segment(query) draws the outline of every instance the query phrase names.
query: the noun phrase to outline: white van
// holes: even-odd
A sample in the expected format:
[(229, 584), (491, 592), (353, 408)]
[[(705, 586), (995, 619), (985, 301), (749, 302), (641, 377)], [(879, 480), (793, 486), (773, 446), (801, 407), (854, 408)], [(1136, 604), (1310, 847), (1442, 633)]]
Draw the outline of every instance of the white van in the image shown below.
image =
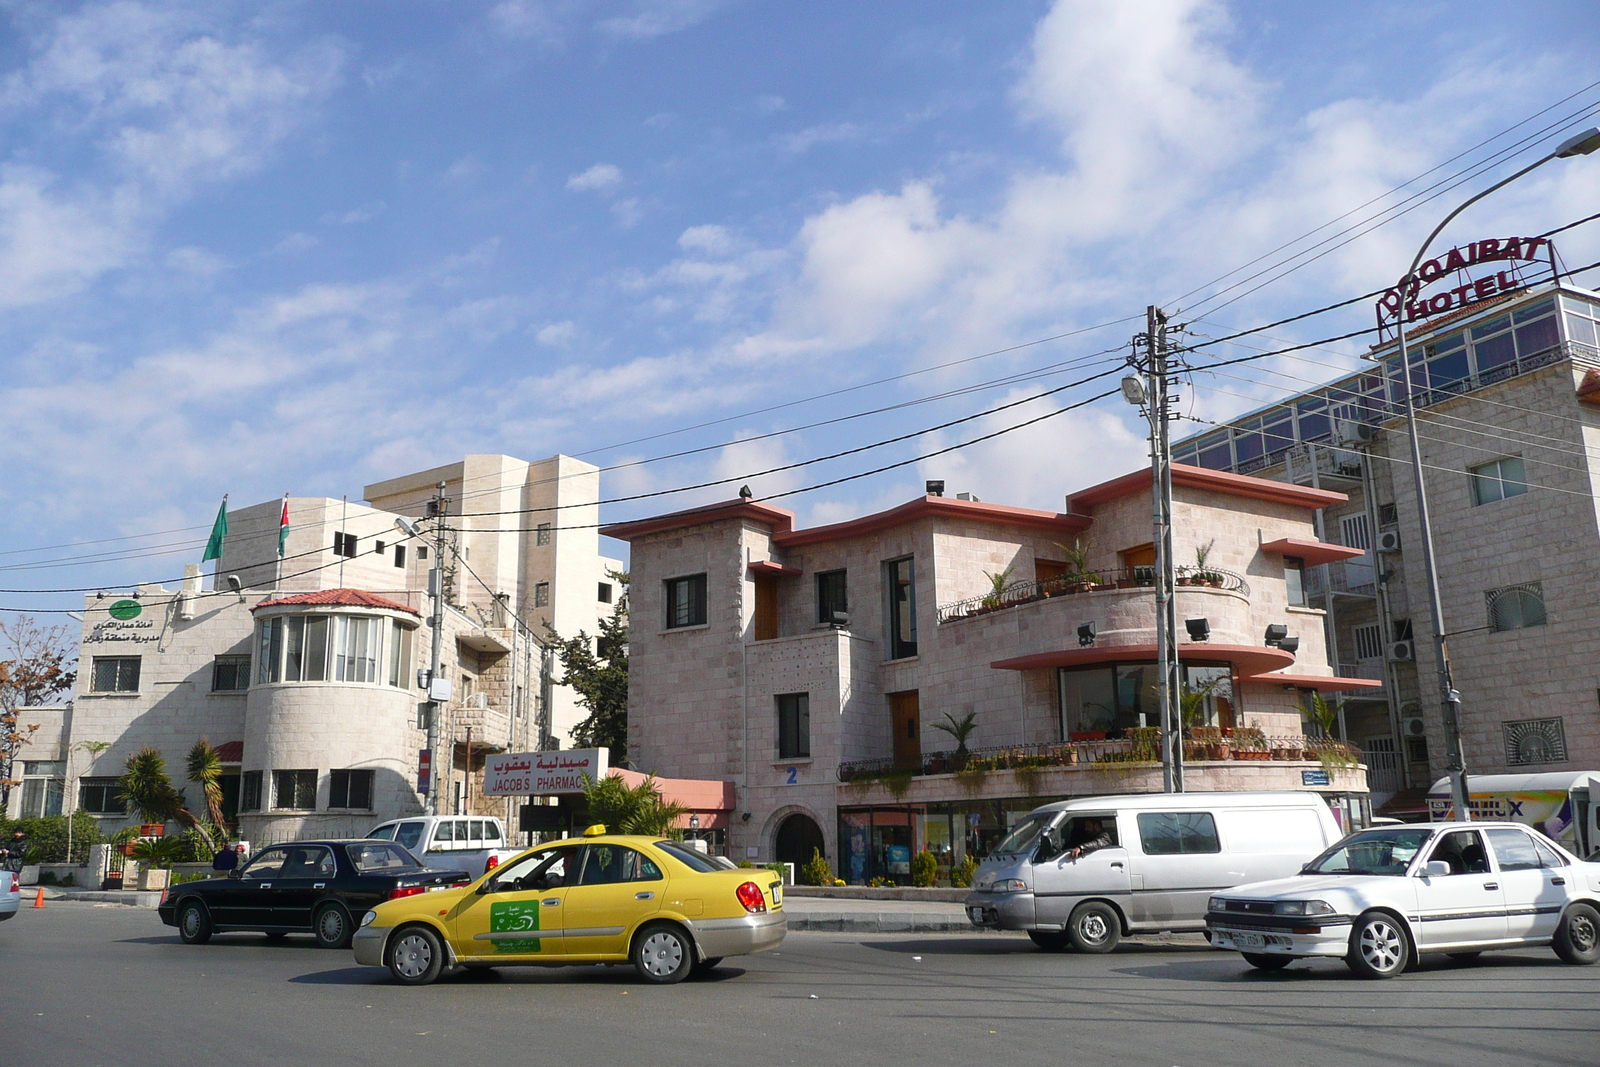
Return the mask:
[(1204, 930), (1208, 897), (1222, 888), (1290, 876), (1344, 835), (1325, 801), (1314, 792), (1149, 794), (1079, 798), (1045, 805), (1028, 814), (978, 867), (966, 906), (969, 919), (978, 927), (1027, 931), (1036, 944), (1049, 951), (1109, 952), (1125, 933)]

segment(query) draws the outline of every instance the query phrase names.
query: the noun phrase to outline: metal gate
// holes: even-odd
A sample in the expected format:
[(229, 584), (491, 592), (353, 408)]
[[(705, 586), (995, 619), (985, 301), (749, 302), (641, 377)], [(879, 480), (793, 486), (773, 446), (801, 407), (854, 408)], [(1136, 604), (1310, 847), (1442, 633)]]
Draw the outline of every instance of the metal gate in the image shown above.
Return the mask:
[(1373, 793), (1396, 793), (1405, 787), (1394, 738), (1386, 736), (1366, 738), (1361, 744), (1364, 754), (1364, 761), (1368, 767), (1369, 787)]

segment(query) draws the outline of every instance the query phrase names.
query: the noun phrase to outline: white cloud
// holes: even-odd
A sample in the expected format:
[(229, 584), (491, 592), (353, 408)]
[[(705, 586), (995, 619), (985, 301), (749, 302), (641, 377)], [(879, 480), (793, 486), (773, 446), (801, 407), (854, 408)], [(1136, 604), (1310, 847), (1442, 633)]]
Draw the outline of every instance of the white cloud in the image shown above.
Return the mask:
[(562, 20), (556, 6), (543, 0), (505, 0), (492, 8), (488, 17), (490, 25), (497, 31), (509, 37), (534, 40), (544, 45), (557, 45), (564, 39)]
[(599, 29), (616, 36), (635, 39), (646, 39), (688, 29), (707, 18), (729, 0), (636, 0), (634, 14), (609, 18), (598, 23)]
[(373, 200), (343, 212), (329, 211), (320, 218), (323, 224), (351, 225), (369, 221), (384, 212), (387, 206), (384, 200)]
[(640, 202), (637, 198), (628, 198), (612, 203), (611, 209), (619, 224), (625, 228), (633, 227), (643, 218), (644, 212)]
[(0, 307), (15, 307), (49, 301), (79, 290), (101, 274), (126, 262), (138, 242), (132, 207), (126, 197), (109, 197), (82, 190), (61, 190), (51, 174), (34, 168), (4, 165), (0, 167)]
[(866, 130), (857, 124), (846, 122), (836, 122), (813, 126), (800, 131), (782, 136), (778, 141), (784, 150), (791, 153), (803, 153), (819, 144), (852, 142), (860, 140), (865, 136)]
[(787, 109), (787, 103), (783, 97), (778, 95), (763, 95), (757, 97), (754, 103), (756, 110), (765, 114), (771, 114)]
[(535, 335), (537, 342), (548, 347), (565, 348), (576, 336), (576, 326), (571, 320), (547, 324), (539, 329)]
[(456, 182), (469, 180), (478, 176), (483, 170), (483, 165), (473, 156), (469, 155), (456, 161), (446, 170), (444, 177), (445, 181)]
[(566, 188), (575, 191), (608, 191), (620, 185), (623, 179), (622, 171), (617, 166), (607, 163), (596, 163), (585, 171), (571, 176), (566, 183)]

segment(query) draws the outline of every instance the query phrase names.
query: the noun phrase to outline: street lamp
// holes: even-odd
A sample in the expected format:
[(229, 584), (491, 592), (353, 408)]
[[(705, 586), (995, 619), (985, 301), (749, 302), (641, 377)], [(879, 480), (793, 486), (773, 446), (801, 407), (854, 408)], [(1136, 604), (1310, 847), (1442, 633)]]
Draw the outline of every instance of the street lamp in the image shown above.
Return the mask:
[(1552, 152), (1469, 198), (1446, 216), (1424, 240), (1410, 266), (1396, 286), (1402, 302), (1395, 312), (1400, 365), (1403, 377), (1407, 432), (1409, 439), (1431, 619), (1435, 648), (1435, 658), (1446, 733), (1448, 767), (1454, 808), (1457, 820), (1469, 821), (1467, 778), (1460, 732), (1460, 695), (1453, 685), (1448, 656), (1448, 644), (1442, 617), (1442, 607), (1420, 447), (1405, 326), (1404, 298), (1429, 247), (1442, 230), (1468, 207), (1554, 159), (1587, 155), (1600, 148), (1600, 128), (1592, 128), (1565, 141)]

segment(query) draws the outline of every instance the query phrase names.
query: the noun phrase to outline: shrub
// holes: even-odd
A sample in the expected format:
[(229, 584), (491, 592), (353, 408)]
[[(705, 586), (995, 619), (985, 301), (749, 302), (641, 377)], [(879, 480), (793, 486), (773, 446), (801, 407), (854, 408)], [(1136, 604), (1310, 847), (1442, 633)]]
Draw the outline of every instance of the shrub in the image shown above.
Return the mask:
[(962, 888), (969, 888), (978, 865), (976, 859), (969, 854), (960, 863), (953, 866), (951, 872), (951, 882), (953, 887)]
[(911, 860), (911, 872), (913, 884), (919, 887), (931, 887), (935, 885), (937, 879), (938, 865), (937, 859), (931, 851), (924, 849), (916, 854)]
[(0, 818), (0, 835), (9, 840), (13, 829), (22, 829), (31, 846), (27, 858), (30, 863), (86, 862), (90, 846), (104, 841), (97, 820), (88, 813), (79, 810), (72, 817), (72, 856), (67, 857), (67, 818), (59, 815), (9, 821)]
[(799, 872), (799, 879), (803, 884), (816, 886), (834, 885), (835, 878), (830, 864), (818, 849), (814, 848), (812, 858), (802, 866)]
[(755, 864), (747, 859), (744, 859), (737, 862), (737, 867), (741, 869), (754, 869)]

